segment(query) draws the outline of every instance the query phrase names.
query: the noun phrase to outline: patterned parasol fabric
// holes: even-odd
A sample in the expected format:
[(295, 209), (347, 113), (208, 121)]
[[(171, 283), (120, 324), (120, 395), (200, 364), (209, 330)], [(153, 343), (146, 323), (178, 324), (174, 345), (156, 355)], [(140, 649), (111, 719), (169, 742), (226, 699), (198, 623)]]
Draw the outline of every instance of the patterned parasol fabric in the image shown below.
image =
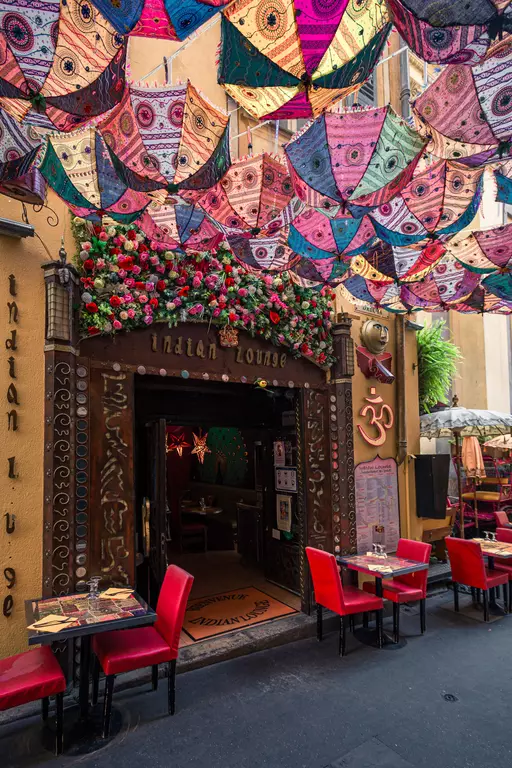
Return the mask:
[(496, 196), (496, 201), (508, 204), (512, 204), (512, 160), (502, 165), (494, 171), (494, 177), (497, 185)]
[(319, 210), (308, 209), (297, 215), (289, 228), (288, 243), (294, 251), (304, 257), (316, 261), (329, 260), (334, 256), (338, 259), (346, 260), (364, 251), (377, 241), (375, 230), (369, 217), (357, 219), (345, 214), (338, 213), (334, 216), (328, 216)]
[(439, 262), (446, 252), (445, 246), (440, 242), (419, 243), (413, 246), (394, 247), (386, 243), (379, 242), (360, 255), (353, 258), (351, 264), (352, 272), (374, 282), (384, 283), (388, 282), (407, 283), (423, 280)]
[(94, 5), (120, 34), (180, 41), (184, 40), (223, 8), (226, 4), (226, 0), (114, 0), (93, 0)]
[(209, 250), (215, 249), (224, 238), (224, 234), (206, 215), (202, 209), (195, 205), (191, 205), (178, 198), (168, 198), (163, 205), (153, 200), (137, 222), (138, 226), (150, 240), (168, 250), (179, 249)]
[(482, 197), (484, 181), (484, 172), (482, 168), (473, 169), (451, 162), (440, 160), (415, 173), (410, 183), (405, 186), (401, 193), (372, 212), (371, 216), (377, 235), (384, 240), (394, 246), (403, 246), (412, 245), (429, 237), (445, 237), (458, 232), (470, 225), (477, 213)]
[[(238, 234), (247, 233), (254, 237), (260, 234), (274, 234), (293, 219), (297, 210), (297, 200), (293, 205), (294, 195), (290, 176), (287, 166), (276, 157), (266, 153), (251, 157), (246, 157), (234, 162), (220, 180), (202, 197), (197, 200), (203, 209), (228, 233)], [(186, 190), (183, 195), (188, 196)]]
[(464, 239), (454, 239), (448, 246), (450, 254), (465, 268), (477, 274), (488, 274), (482, 281), (482, 287), (492, 294), (505, 301), (512, 301), (512, 277), (509, 272), (512, 265), (512, 224), (485, 231), (476, 231), (471, 233)]
[(0, 183), (0, 194), (27, 204), (34, 205), (43, 205), (46, 201), (46, 185), (44, 179), (36, 168), (32, 167), (27, 173), (12, 181), (7, 180)]
[(253, 237), (241, 234), (232, 234), (228, 241), (232, 252), (239, 262), (255, 273), (263, 270), (273, 272), (281, 272), (288, 269), (301, 258), (289, 247), (287, 241), (288, 229), (285, 228), (272, 235)]
[(115, 172), (104, 142), (100, 134), (92, 126), (78, 131), (66, 134), (48, 134), (44, 152), (39, 163), (39, 169), (49, 185), (64, 201), (77, 216), (97, 221), (105, 214), (122, 223), (131, 223), (136, 220), (151, 201), (148, 194), (131, 190), (120, 180)]
[(413, 104), (413, 110), (419, 132), (430, 140), (428, 149), (437, 157), (452, 159), (470, 166), (475, 166), (490, 162), (496, 162), (509, 156), (512, 149), (512, 100), (509, 82), (512, 76), (512, 37), (508, 37), (493, 47), (485, 61), (474, 67), (451, 65), (445, 68), (438, 77)]
[(165, 190), (171, 193), (186, 192), (190, 203), (201, 196), (219, 181), (230, 165), (228, 116), (210, 103), (189, 83), (152, 88), (132, 84), (126, 91), (121, 103), (102, 120), (98, 127), (107, 145), (116, 171), (127, 187), (139, 191)]
[(126, 51), (123, 38), (101, 15), (88, 0), (62, 0), (58, 2), (50, 0), (3, 0), (0, 4), (0, 107), (17, 119), (52, 130), (69, 131), (81, 126), (115, 106), (123, 96)]
[(409, 283), (401, 287), (406, 289), (401, 292), (401, 297), (409, 304), (428, 310), (434, 307), (446, 309), (457, 304), (468, 297), (480, 283), (481, 276), (466, 269), (449, 255), (445, 254), (422, 281)]
[(223, 13), (221, 46), (218, 81), (235, 100), (255, 118), (290, 119), (316, 116), (338, 100), (358, 90), (371, 74), (379, 58), (391, 29), (385, 0), (236, 0)]
[(352, 109), (337, 113), (326, 113), (312, 122), (284, 147), (290, 169), (295, 192), (300, 199), (311, 207), (327, 210), (340, 209), (344, 213), (347, 206), (352, 214), (361, 216), (378, 206), (387, 202), (400, 192), (410, 181), (427, 141), (404, 122), (389, 106), (375, 109)]
[(483, 284), (477, 286), (469, 296), (451, 307), (454, 310), (460, 313), (467, 314), (484, 313), (501, 314), (508, 315), (512, 313), (512, 301), (508, 302), (489, 292)]
[(489, 46), (495, 37), (512, 31), (512, 11), (509, 0), (387, 0), (393, 22), (398, 32), (414, 52), (424, 61), (443, 64), (460, 63), (473, 65), (480, 62), (485, 56)]
[(0, 193), (23, 202), (36, 205), (44, 203), (46, 188), (44, 180), (34, 166), (42, 141), (36, 130), (30, 126), (22, 126), (4, 111), (0, 110)]

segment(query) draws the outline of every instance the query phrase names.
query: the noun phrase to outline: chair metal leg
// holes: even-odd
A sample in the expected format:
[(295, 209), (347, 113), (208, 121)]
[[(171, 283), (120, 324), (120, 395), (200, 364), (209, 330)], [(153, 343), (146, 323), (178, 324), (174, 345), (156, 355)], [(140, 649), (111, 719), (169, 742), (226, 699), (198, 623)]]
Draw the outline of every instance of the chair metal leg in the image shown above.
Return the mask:
[(322, 612), (322, 606), (318, 604), (317, 605), (317, 641), (321, 642), (323, 638), (323, 633)]
[(168, 711), (170, 715), (175, 715), (175, 705), (176, 683), (176, 660), (169, 661), (168, 672)]
[(512, 586), (509, 581), (508, 590), (508, 612), (512, 614)]
[(398, 644), (399, 632), (399, 608), (398, 603), (393, 602), (393, 641)]
[(155, 692), (158, 688), (158, 665), (153, 665), (152, 668), (152, 688)]
[(368, 613), (366, 612), (364, 613), (363, 614), (363, 628), (368, 628), (368, 621), (369, 623)]
[(99, 693), (99, 687), (100, 665), (98, 657), (94, 653), (93, 657), (92, 672), (92, 702), (93, 706), (97, 705), (98, 701)]
[(459, 598), (458, 587), (458, 583), (454, 582), (453, 581), (452, 587), (453, 585), (454, 601), (454, 610), (459, 613)]
[(107, 675), (105, 678), (104, 712), (103, 715), (103, 739), (109, 739), (112, 706), (113, 690), (114, 689), (115, 675)]
[(424, 598), (420, 600), (420, 618), (421, 634), (424, 634), (426, 630), (426, 599)]
[(475, 605), (477, 601), (476, 596), (476, 588), (472, 587), (471, 588), (472, 601)]
[(343, 657), (346, 651), (346, 625), (343, 617), (340, 615), (339, 634), (339, 655)]
[(378, 646), (381, 650), (383, 646), (383, 610), (378, 610), (380, 611), (376, 611), (376, 619), (378, 638)]
[(504, 609), (507, 614), (509, 611), (509, 599), (508, 594), (509, 590), (509, 586), (508, 581), (507, 583), (503, 585), (503, 599)]
[(42, 719), (43, 721), (47, 721), (49, 714), (49, 699), (50, 698), (46, 697), (41, 700), (41, 713)]
[(476, 589), (476, 593), (477, 603), (479, 604), (481, 600), (481, 589), (479, 588)]
[(55, 751), (56, 755), (60, 755), (63, 750), (63, 716), (64, 708), (63, 704), (64, 700), (64, 693), (60, 693), (56, 695), (56, 738)]
[(484, 622), (488, 622), (489, 620), (489, 594), (488, 590), (483, 590), (483, 594), (484, 616)]

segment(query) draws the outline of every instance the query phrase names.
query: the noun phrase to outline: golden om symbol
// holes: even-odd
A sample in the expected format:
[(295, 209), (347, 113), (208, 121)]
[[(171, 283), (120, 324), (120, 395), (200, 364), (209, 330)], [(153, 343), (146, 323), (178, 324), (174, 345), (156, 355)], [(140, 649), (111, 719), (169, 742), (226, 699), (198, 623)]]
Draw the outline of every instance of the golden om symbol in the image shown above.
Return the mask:
[(386, 404), (381, 405), (380, 409), (377, 416), (377, 409), (373, 406), (383, 404), (383, 399), (378, 395), (376, 395), (376, 389), (371, 386), (370, 391), (371, 397), (366, 397), (365, 401), (371, 405), (366, 405), (360, 410), (359, 414), (363, 419), (369, 414), (368, 426), (375, 428), (377, 435), (373, 437), (367, 434), (362, 426), (358, 425), (356, 426), (363, 439), (369, 444), (377, 447), (383, 445), (386, 440), (387, 436), (386, 432), (391, 429), (394, 423), (394, 413), (391, 407)]

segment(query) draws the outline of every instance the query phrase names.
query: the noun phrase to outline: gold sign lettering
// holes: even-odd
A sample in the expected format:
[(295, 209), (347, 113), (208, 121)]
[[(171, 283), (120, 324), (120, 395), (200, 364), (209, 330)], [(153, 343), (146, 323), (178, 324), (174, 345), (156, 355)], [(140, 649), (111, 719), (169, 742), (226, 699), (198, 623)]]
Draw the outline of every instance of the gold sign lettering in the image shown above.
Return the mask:
[[(213, 360), (217, 360), (217, 346), (215, 342), (210, 343), (201, 339), (196, 343), (192, 337), (185, 338), (181, 336), (177, 337), (173, 347), (173, 339), (171, 335), (164, 335), (160, 341), (158, 335), (154, 333), (151, 337), (151, 351), (177, 355), (187, 354), (186, 357)], [(230, 349), (234, 349), (235, 362), (241, 364), (272, 367), (277, 368), (285, 368), (288, 358), (287, 352), (282, 352), (239, 346), (225, 347), (226, 352), (222, 354), (230, 354)], [(11, 377), (15, 378), (13, 362), (11, 366)], [(10, 348), (11, 340), (6, 340), (6, 347)], [(15, 334), (11, 343), (16, 344)], [(10, 362), (14, 358), (8, 358)]]

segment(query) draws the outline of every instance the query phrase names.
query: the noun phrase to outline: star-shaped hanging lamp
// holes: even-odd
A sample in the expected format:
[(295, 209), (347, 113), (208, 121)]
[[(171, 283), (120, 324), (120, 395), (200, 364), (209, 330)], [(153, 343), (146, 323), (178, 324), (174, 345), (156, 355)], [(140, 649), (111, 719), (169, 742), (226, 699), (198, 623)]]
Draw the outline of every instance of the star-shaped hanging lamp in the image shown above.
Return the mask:
[(184, 447), (185, 448), (190, 447), (190, 445), (185, 439), (185, 435), (186, 434), (182, 433), (178, 435), (174, 434), (166, 434), (166, 453), (169, 453), (173, 451), (176, 451), (179, 457), (182, 457)]
[(208, 433), (202, 436), (202, 430), (200, 430), (198, 435), (192, 432), (194, 443), (194, 447), (191, 452), (193, 454), (197, 454), (198, 459), (202, 465), (203, 464), (206, 453), (211, 453), (211, 450), (207, 446), (207, 441)]

